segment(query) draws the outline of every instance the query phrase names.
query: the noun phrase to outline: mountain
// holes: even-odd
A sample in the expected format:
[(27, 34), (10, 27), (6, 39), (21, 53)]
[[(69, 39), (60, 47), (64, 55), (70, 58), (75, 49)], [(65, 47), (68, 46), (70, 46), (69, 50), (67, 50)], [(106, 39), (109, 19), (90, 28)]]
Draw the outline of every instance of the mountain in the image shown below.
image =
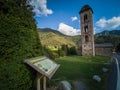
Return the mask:
[(39, 28), (38, 30), (40, 39), (43, 46), (60, 46), (64, 44), (64, 45), (68, 45), (70, 47), (72, 46), (76, 46), (76, 42), (79, 41), (78, 38), (79, 40), (78, 36), (73, 36), (75, 37), (71, 36), (67, 36), (59, 32), (59, 31), (48, 28)]
[(115, 46), (117, 46), (120, 42), (120, 30), (114, 30), (110, 31), (106, 30), (100, 33), (97, 33), (95, 36), (95, 43), (111, 43)]
[(116, 35), (120, 36), (120, 30), (114, 30), (110, 31), (106, 30), (105, 31), (95, 34), (98, 35)]
[(63, 36), (65, 35), (60, 32), (59, 31), (48, 28), (38, 28), (38, 31), (44, 33), (46, 33), (51, 32), (59, 35), (63, 35)]

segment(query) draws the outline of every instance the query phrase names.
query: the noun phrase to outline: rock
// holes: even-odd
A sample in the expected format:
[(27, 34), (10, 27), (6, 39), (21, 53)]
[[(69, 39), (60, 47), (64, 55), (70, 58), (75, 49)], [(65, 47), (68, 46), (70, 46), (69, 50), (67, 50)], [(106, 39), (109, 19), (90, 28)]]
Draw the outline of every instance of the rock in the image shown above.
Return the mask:
[(104, 63), (104, 65), (109, 66), (112, 64), (109, 62), (106, 63)]
[(58, 89), (59, 90), (71, 90), (71, 88), (72, 88), (70, 83), (67, 81), (61, 81), (59, 86)]
[(112, 64), (109, 62), (105, 63), (104, 62), (105, 67), (109, 68)]
[(46, 89), (47, 90), (57, 90), (57, 87), (53, 86)]
[(75, 81), (74, 80), (73, 85), (75, 88), (75, 90), (87, 90), (86, 87), (85, 83), (84, 83), (81, 81)]
[(100, 76), (96, 75), (94, 75), (93, 77), (93, 81), (94, 80), (98, 82), (101, 82), (101, 80)]
[(104, 72), (107, 72), (109, 70), (106, 68), (102, 68), (103, 73)]

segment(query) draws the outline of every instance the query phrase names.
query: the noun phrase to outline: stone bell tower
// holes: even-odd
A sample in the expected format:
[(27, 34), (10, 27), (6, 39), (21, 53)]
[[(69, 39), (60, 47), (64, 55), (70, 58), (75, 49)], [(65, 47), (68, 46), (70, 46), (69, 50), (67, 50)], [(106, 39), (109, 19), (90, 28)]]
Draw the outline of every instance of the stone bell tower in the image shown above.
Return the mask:
[(94, 42), (94, 38), (93, 23), (92, 16), (93, 12), (92, 8), (88, 5), (86, 5), (82, 7), (79, 13), (80, 15), (81, 29), (81, 39), (82, 43), (81, 41), (82, 47), (82, 56), (95, 56), (95, 51)]

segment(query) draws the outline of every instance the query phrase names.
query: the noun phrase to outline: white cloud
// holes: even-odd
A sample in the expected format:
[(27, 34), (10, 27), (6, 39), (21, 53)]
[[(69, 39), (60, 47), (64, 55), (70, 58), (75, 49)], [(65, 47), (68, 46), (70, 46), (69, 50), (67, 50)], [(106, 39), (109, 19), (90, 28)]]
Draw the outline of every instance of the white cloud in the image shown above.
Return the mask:
[(71, 17), (72, 21), (78, 20), (79, 19), (75, 16), (76, 17)]
[(112, 17), (111, 19), (106, 20), (106, 18), (101, 18), (100, 20), (96, 22), (96, 26), (97, 26), (104, 29), (114, 29), (120, 26), (120, 16), (116, 17)]
[(98, 31), (96, 27), (93, 27), (94, 33), (95, 35)]
[(52, 10), (47, 8), (47, 0), (29, 0), (29, 4), (33, 6), (34, 7), (33, 12), (38, 16), (43, 15), (47, 16), (48, 14), (52, 14), (54, 12)]
[(67, 25), (63, 23), (60, 23), (59, 26), (58, 31), (59, 31), (64, 34), (67, 35), (73, 36), (78, 35), (82, 34), (80, 33), (82, 32), (78, 29), (76, 29), (71, 26)]

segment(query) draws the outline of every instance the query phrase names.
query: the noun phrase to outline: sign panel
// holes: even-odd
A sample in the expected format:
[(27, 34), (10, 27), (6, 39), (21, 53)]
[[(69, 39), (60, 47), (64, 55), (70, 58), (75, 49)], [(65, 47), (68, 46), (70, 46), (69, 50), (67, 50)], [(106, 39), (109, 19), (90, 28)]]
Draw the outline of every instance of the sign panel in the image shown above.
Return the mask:
[(59, 67), (61, 65), (59, 65), (53, 61), (48, 58), (43, 56), (44, 57), (38, 57), (25, 60), (25, 64), (26, 63), (36, 70), (37, 72), (41, 73), (41, 74), (46, 76), (50, 79), (54, 74)]

